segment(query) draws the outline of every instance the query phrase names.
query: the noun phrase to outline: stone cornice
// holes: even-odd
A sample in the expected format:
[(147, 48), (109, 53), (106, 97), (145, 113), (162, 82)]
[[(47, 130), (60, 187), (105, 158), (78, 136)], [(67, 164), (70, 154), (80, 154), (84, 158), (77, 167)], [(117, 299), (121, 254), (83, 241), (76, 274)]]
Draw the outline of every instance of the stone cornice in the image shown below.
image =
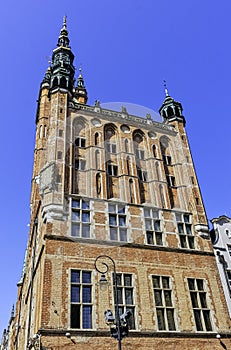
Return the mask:
[[(199, 338), (206, 339), (208, 338), (216, 340), (217, 332), (199, 332), (177, 331), (173, 332), (169, 331), (164, 332), (162, 331), (140, 331), (130, 330), (128, 338), (187, 338)], [(111, 337), (109, 330), (81, 330), (59, 329), (39, 329), (38, 332), (41, 336), (66, 336), (66, 333), (69, 333), (71, 337)], [(231, 338), (231, 332), (218, 332), (222, 339)]]
[(132, 249), (154, 250), (155, 251), (164, 251), (168, 253), (172, 253), (173, 252), (181, 254), (199, 255), (210, 256), (214, 256), (214, 252), (212, 251), (203, 251), (192, 249), (175, 248), (163, 246), (156, 246), (146, 245), (134, 243), (125, 243), (117, 242), (113, 241), (99, 240), (92, 238), (86, 239), (82, 238), (70, 237), (72, 236), (49, 235), (45, 234), (43, 239), (51, 240), (64, 241), (69, 242), (86, 244), (93, 245), (97, 245), (118, 247), (122, 247)]
[(72, 101), (73, 102), (69, 102), (69, 108), (77, 112), (82, 111), (97, 118), (106, 120), (110, 120), (113, 122), (118, 122), (122, 124), (127, 124), (128, 121), (130, 125), (134, 125), (134, 126), (143, 128), (144, 127), (149, 130), (158, 129), (165, 132), (169, 134), (175, 135), (177, 134), (173, 126), (162, 123), (148, 119), (126, 113), (106, 109), (96, 106), (91, 106), (79, 104)]

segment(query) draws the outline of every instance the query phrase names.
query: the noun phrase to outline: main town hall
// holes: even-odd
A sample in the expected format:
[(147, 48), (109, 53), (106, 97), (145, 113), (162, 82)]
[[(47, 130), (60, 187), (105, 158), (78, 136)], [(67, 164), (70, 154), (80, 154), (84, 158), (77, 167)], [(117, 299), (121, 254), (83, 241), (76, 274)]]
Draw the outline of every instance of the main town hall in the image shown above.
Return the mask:
[(165, 89), (165, 98), (159, 110), (163, 122), (157, 122), (148, 114), (144, 116), (131, 115), (124, 106), (119, 112), (103, 108), (98, 100), (93, 106), (87, 104), (88, 98), (82, 72), (75, 81), (74, 55), (70, 47), (65, 17), (57, 45), (53, 51), (51, 63), (40, 86), (36, 120), (36, 137), (32, 180), (30, 232), (22, 277), (18, 285), (18, 297), (8, 330), (4, 335), (1, 349), (85, 350), (108, 349), (144, 350), (149, 349), (169, 350), (182, 349), (207, 350), (230, 349), (230, 320), (209, 235), (208, 224), (185, 129), (186, 121), (181, 103), (176, 102)]

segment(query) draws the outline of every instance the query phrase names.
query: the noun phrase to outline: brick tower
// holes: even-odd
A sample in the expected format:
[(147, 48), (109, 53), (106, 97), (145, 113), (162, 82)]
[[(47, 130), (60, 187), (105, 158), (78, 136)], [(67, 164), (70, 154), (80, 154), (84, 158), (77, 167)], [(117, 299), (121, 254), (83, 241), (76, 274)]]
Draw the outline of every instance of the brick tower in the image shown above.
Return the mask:
[[(70, 47), (65, 17), (57, 45), (52, 54), (52, 61), (41, 84), (36, 119), (36, 137), (31, 197), (31, 219), (30, 232), (22, 277), (18, 285), (18, 298), (10, 336), (12, 349), (42, 349), (46, 350), (71, 349), (92, 350), (121, 348), (121, 343), (117, 338), (129, 334), (122, 341), (122, 349), (218, 349), (230, 347), (230, 321), (208, 232), (208, 225), (185, 129), (185, 119), (182, 113), (182, 105), (174, 100), (165, 88), (165, 99), (159, 111), (163, 122), (152, 121), (150, 114), (142, 117), (129, 114), (124, 106), (120, 112), (102, 108), (98, 100), (94, 106), (87, 105), (87, 93), (81, 71), (75, 82), (74, 56)], [(109, 326), (105, 323), (105, 310), (112, 310), (106, 314)]]

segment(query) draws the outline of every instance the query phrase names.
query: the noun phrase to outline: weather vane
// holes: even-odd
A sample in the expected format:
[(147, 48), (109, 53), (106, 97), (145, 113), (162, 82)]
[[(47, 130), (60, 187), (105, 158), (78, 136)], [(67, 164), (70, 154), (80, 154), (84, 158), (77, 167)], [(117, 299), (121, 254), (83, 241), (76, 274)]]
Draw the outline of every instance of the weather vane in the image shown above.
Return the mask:
[(164, 82), (165, 91), (166, 97), (169, 96), (167, 86), (166, 80), (162, 81)]

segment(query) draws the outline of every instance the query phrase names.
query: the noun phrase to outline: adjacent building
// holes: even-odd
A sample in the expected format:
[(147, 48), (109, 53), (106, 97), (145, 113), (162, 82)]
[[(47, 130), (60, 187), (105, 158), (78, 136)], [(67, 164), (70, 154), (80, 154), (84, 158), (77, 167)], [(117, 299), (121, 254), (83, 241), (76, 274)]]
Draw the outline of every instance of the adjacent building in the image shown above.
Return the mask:
[[(130, 115), (124, 106), (120, 112), (102, 108), (98, 100), (93, 106), (87, 105), (87, 92), (82, 74), (75, 80), (74, 55), (71, 50), (65, 18), (57, 46), (53, 51), (52, 62), (45, 75), (40, 87), (36, 120), (36, 136), (31, 196), (31, 217), (30, 232), (22, 277), (18, 285), (18, 298), (13, 323), (10, 349), (42, 349), (47, 350), (70, 349), (117, 349), (117, 340), (110, 336), (110, 330), (105, 321), (105, 309), (114, 311), (115, 297), (115, 283), (117, 287), (117, 303), (119, 314), (129, 313), (129, 335), (121, 341), (124, 349), (221, 349), (221, 342), (215, 337), (219, 332), (224, 346), (230, 347), (230, 319), (210, 239), (207, 219), (192, 159), (185, 127), (186, 122), (181, 103), (177, 102), (165, 90), (165, 98), (159, 111), (163, 121), (158, 123), (150, 117)], [(111, 332), (116, 336), (116, 328), (112, 326)], [(102, 277), (98, 270), (104, 272)]]
[(210, 232), (215, 254), (218, 268), (223, 288), (228, 308), (230, 317), (231, 317), (231, 218), (225, 215), (223, 215), (218, 217), (211, 220), (212, 224), (213, 224), (213, 228)]

